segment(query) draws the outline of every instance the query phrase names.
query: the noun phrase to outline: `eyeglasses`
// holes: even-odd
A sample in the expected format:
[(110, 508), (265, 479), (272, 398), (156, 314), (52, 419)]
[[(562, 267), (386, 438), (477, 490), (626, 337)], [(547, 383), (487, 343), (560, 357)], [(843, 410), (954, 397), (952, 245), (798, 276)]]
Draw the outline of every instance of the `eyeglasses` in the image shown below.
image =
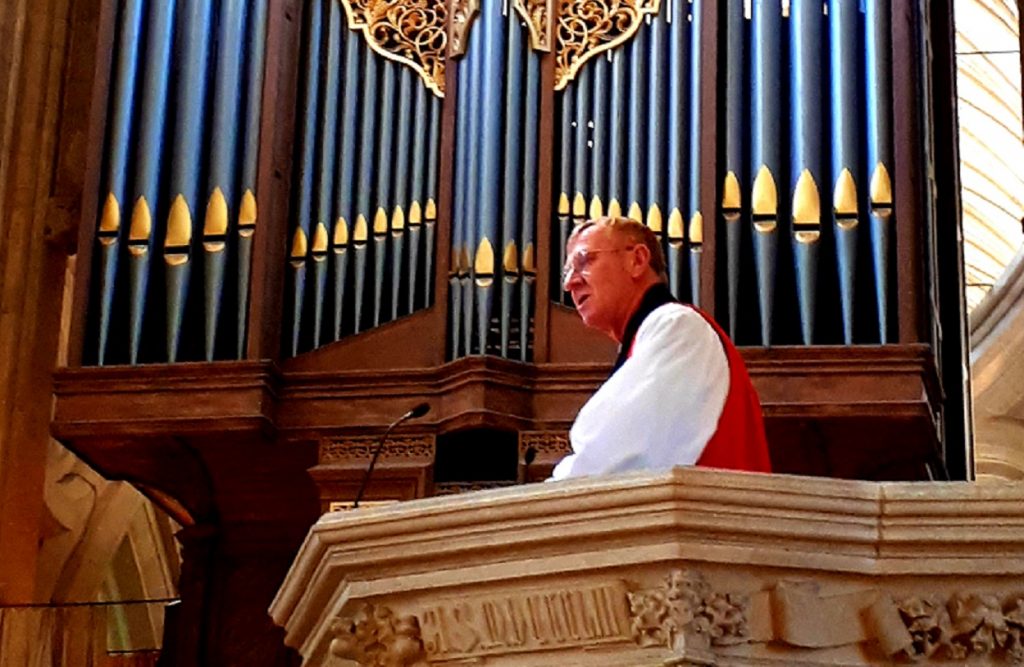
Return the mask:
[(564, 266), (561, 274), (562, 286), (565, 286), (573, 274), (582, 276), (589, 275), (591, 266), (596, 257), (602, 253), (613, 253), (633, 250), (637, 246), (634, 244), (622, 248), (608, 249), (583, 249), (573, 254), (569, 259)]

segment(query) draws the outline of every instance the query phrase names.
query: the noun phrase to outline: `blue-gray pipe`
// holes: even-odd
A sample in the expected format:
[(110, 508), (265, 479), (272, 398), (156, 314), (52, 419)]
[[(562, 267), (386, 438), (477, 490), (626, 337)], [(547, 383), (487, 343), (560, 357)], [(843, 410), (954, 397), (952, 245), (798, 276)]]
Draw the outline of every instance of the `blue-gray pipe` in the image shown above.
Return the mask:
[(124, 226), (127, 175), (132, 127), (132, 112), (135, 104), (138, 61), (143, 13), (141, 0), (126, 0), (118, 27), (118, 43), (115, 67), (111, 119), (109, 128), (110, 142), (107, 157), (106, 183), (108, 194), (97, 234), (100, 250), (100, 309), (97, 348), (97, 363), (104, 366), (120, 249), (120, 239), (124, 237)]
[(129, 360), (131, 364), (137, 363), (141, 338), (151, 257), (152, 240), (157, 231), (151, 224), (159, 219), (156, 214), (158, 205), (166, 114), (174, 15), (174, 3), (152, 3), (149, 7), (145, 31), (147, 35), (143, 69), (142, 96), (139, 133), (136, 142), (135, 184), (133, 201), (132, 228), (137, 217), (148, 219), (150, 225), (145, 238), (136, 238), (129, 232), (130, 273), (129, 334)]

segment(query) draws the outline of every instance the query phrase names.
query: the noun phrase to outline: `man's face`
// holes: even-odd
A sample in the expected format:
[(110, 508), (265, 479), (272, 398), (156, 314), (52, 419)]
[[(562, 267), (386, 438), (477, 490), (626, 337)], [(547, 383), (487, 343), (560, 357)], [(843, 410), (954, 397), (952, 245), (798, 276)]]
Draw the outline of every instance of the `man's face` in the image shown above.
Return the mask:
[(607, 227), (591, 226), (571, 240), (567, 247), (566, 273), (563, 288), (571, 295), (578, 312), (587, 326), (604, 332), (616, 341), (621, 343), (621, 337), (641, 291), (635, 277), (641, 273), (637, 265), (636, 246)]

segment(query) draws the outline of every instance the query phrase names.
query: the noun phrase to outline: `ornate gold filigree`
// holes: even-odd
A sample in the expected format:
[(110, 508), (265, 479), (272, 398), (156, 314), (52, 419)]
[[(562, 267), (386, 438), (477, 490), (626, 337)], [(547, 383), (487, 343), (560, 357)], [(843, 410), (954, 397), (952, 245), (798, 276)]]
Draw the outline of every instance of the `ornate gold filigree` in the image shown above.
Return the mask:
[(531, 37), (531, 46), (535, 51), (550, 52), (551, 48), (551, 19), (552, 13), (551, 0), (513, 0), (513, 5), (515, 9), (521, 16), (525, 22)]
[(555, 82), (555, 90), (561, 90), (574, 78), (583, 64), (601, 52), (609, 50), (631, 38), (641, 26), (645, 15), (659, 12), (660, 0), (560, 0), (558, 25)]
[(445, 0), (340, 0), (347, 14), (349, 27), (353, 29), (361, 29), (369, 46), (384, 57), (410, 66), (419, 74), (425, 85), (439, 97), (444, 97), (445, 81), (445, 53), (447, 45), (447, 6)]
[(451, 53), (453, 57), (464, 55), (468, 46), (469, 32), (472, 23), (479, 12), (479, 0), (454, 0), (452, 10), (452, 17), (449, 36)]

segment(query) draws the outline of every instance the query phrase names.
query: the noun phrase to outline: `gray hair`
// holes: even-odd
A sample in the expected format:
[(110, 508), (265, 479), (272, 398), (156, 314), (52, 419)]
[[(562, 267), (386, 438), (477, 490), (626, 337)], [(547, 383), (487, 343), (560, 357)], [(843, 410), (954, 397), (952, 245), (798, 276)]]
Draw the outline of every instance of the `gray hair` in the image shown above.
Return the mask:
[(568, 238), (567, 245), (572, 243), (584, 230), (593, 227), (605, 228), (637, 245), (643, 245), (647, 247), (650, 253), (650, 267), (662, 282), (667, 282), (666, 263), (665, 257), (660, 240), (653, 230), (632, 218), (604, 216), (587, 220), (575, 227)]

